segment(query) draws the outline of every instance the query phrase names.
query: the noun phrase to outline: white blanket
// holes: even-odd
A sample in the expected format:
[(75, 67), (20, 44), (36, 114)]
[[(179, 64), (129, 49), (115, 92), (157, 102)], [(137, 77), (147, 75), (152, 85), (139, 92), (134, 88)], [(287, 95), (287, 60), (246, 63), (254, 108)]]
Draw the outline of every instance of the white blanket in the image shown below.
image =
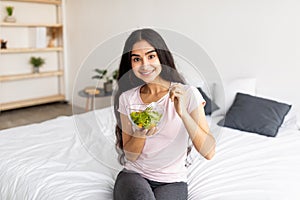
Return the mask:
[[(41, 123), (0, 131), (0, 199), (11, 200), (51, 200), (83, 199), (94, 200), (111, 200), (115, 177), (122, 168), (117, 161), (117, 154), (114, 147), (114, 128), (115, 122), (111, 107), (71, 117), (61, 117)], [(216, 135), (217, 141), (216, 155), (212, 160), (208, 161), (202, 158), (193, 150), (192, 155), (193, 163), (189, 168), (188, 180), (190, 200), (249, 200), (293, 200), (300, 199), (300, 192), (297, 188), (300, 184), (300, 131), (289, 129), (281, 129), (277, 137), (272, 138), (222, 127), (221, 131)]]

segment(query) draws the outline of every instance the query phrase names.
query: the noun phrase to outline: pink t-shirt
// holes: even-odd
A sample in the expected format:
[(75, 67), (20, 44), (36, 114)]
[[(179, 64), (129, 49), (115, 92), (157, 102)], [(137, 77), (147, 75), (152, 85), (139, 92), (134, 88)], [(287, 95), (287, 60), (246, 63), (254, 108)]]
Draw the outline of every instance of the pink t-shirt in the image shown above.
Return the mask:
[[(150, 180), (161, 182), (172, 182), (187, 181), (185, 162), (187, 154), (187, 148), (189, 144), (189, 136), (180, 117), (178, 115), (174, 107), (174, 103), (169, 99), (169, 93), (168, 93), (156, 102), (157, 104), (165, 107), (162, 119), (158, 126), (158, 131), (153, 135), (147, 137), (143, 150), (137, 160), (133, 162), (129, 161), (126, 161), (125, 168), (139, 173), (144, 177)], [(139, 104), (144, 104), (140, 96), (140, 90), (141, 86), (140, 86), (124, 92), (120, 95), (119, 106), (119, 112), (128, 116), (129, 116), (129, 111), (127, 108), (128, 105)], [(189, 114), (201, 104), (205, 104), (204, 100), (197, 88), (188, 85), (184, 85), (184, 91), (186, 92), (187, 100), (187, 109)]]

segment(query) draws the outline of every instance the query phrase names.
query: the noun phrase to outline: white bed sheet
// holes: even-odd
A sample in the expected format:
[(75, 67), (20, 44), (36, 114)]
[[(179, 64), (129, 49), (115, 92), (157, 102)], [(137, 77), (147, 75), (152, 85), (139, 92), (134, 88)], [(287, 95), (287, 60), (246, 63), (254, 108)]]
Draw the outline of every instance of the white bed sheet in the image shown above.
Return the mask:
[[(117, 168), (121, 166), (110, 168), (100, 162), (91, 155), (82, 144), (81, 140), (77, 132), (77, 126), (73, 117), (62, 117), (42, 123), (5, 130), (0, 132), (0, 199), (7, 200), (61, 200), (94, 199), (107, 200), (112, 199), (112, 193), (115, 177), (118, 172)], [(92, 112), (79, 116), (88, 121), (93, 121), (94, 116)], [(114, 151), (109, 157), (114, 161)], [(93, 127), (86, 127), (88, 129)]]
[[(115, 177), (122, 167), (117, 163), (117, 155), (114, 149), (114, 119), (111, 107), (71, 117), (61, 117), (41, 123), (4, 130), (0, 132), (0, 199), (11, 200), (36, 200), (53, 199), (57, 200), (76, 199), (107, 200), (112, 199), (112, 194)], [(300, 199), (300, 192), (297, 188), (300, 184), (300, 131), (293, 129), (281, 129), (277, 137), (272, 138), (222, 127), (216, 134), (217, 142), (216, 155), (212, 160), (208, 161), (200, 157), (196, 152), (192, 151), (193, 164), (189, 168), (188, 180), (189, 188), (189, 200), (254, 200), (295, 200)]]
[(300, 199), (300, 192), (299, 188), (300, 184), (300, 131), (288, 129), (281, 130), (276, 138), (271, 138), (247, 132), (244, 132), (227, 128), (222, 128), (218, 140), (215, 157), (210, 161), (197, 157), (189, 169), (189, 186), (190, 199), (221, 200), (254, 200), (292, 200)]

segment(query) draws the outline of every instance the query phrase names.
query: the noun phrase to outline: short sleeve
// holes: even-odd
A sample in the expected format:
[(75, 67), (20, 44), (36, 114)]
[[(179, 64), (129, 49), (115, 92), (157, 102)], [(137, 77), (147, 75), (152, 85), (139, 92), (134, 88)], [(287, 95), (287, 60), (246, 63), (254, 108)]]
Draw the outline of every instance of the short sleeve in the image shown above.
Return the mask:
[(126, 96), (125, 98), (126, 94), (124, 93), (122, 93), (119, 98), (119, 107), (118, 112), (119, 112), (126, 115), (127, 114), (126, 105), (128, 105), (126, 101)]
[(187, 108), (188, 112), (190, 113), (194, 110), (201, 105), (204, 106), (205, 106), (206, 102), (202, 96), (201, 94), (196, 87), (192, 86), (186, 86), (188, 87), (186, 91), (187, 91), (187, 102), (188, 100), (187, 105), (188, 103)]

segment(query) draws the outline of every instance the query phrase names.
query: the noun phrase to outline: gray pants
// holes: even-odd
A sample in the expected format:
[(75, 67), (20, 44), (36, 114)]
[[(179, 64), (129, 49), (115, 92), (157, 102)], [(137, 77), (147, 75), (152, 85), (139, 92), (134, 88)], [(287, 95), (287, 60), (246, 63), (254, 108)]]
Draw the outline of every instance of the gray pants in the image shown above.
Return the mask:
[(187, 188), (187, 183), (183, 182), (165, 183), (157, 182), (149, 180), (144, 178), (139, 174), (135, 172), (124, 169), (118, 175), (117, 179), (115, 183), (113, 195), (114, 195), (114, 200), (187, 200), (188, 189)]

